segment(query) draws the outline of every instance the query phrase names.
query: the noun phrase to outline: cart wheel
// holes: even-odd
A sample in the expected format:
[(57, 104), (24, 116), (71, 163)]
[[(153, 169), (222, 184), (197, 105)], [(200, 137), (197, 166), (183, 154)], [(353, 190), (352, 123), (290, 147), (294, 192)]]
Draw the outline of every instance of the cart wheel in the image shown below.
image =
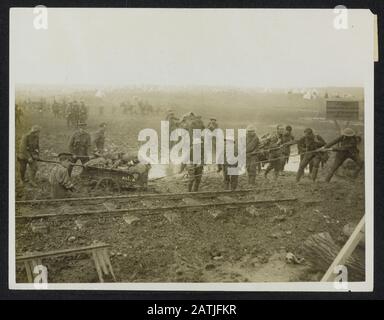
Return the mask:
[(118, 182), (111, 178), (101, 178), (97, 183), (95, 189), (98, 190), (102, 190), (110, 192), (120, 192), (120, 186)]

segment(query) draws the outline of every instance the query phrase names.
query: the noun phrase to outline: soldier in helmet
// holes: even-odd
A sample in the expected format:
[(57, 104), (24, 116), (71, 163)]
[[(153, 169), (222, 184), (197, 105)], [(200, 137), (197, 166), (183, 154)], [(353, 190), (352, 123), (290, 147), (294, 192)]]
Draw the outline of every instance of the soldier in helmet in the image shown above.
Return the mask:
[(105, 133), (107, 124), (104, 122), (102, 122), (99, 126), (99, 130), (98, 130), (94, 133), (94, 137), (93, 142), (95, 146), (97, 152), (102, 154), (104, 152), (105, 138)]
[[(78, 124), (78, 130), (74, 132), (69, 141), (69, 145), (68, 149), (74, 156), (74, 160), (80, 159), (83, 164), (89, 160), (89, 150), (91, 146), (91, 139), (90, 135), (86, 130), (85, 131), (87, 124), (82, 122)], [(71, 166), (69, 169), (69, 175), (71, 175), (73, 167)]]
[(304, 136), (296, 142), (300, 147), (303, 153), (303, 157), (301, 159), (298, 171), (296, 177), (296, 181), (299, 182), (302, 176), (307, 165), (311, 163), (312, 169), (312, 180), (315, 181), (317, 177), (318, 170), (322, 157), (322, 152), (316, 151), (324, 146), (325, 142), (323, 138), (319, 135), (315, 134), (311, 128), (306, 128), (304, 131)]
[(168, 109), (167, 111), (165, 120), (167, 121), (171, 121), (171, 117), (172, 119), (175, 115), (173, 110), (172, 109)]
[(218, 126), (217, 119), (213, 117), (212, 118), (211, 116), (210, 121), (207, 126), (207, 128), (211, 131), (213, 131), (218, 128)]
[(85, 105), (84, 101), (82, 101), (80, 102), (79, 111), (79, 121), (81, 122), (85, 122), (87, 120), (88, 116), (88, 110), (86, 106)]
[(287, 163), (288, 163), (291, 150), (290, 146), (290, 142), (294, 141), (294, 137), (292, 134), (292, 126), (288, 125), (287, 125), (285, 129), (285, 133), (282, 136), (283, 149), (282, 152), (285, 157), (282, 162), (282, 171), (284, 171), (284, 168)]
[(283, 125), (279, 124), (276, 129), (276, 133), (272, 135), (268, 138), (265, 146), (268, 151), (268, 165), (266, 169), (264, 175), (266, 179), (269, 172), (274, 170), (274, 178), (277, 179), (282, 169), (282, 162), (284, 161), (283, 150), (282, 143), (283, 145), (283, 136), (285, 131)]
[(21, 125), (23, 118), (23, 111), (18, 104), (16, 104), (15, 109), (15, 115), (16, 125)]
[(23, 136), (20, 145), (19, 149), (18, 160), (20, 167), (20, 177), (23, 184), (27, 181), (25, 176), (27, 168), (28, 166), (30, 170), (30, 184), (33, 186), (37, 186), (35, 181), (35, 177), (38, 169), (37, 161), (39, 158), (39, 138), (41, 127), (36, 125), (34, 125), (28, 133)]
[(257, 153), (257, 152), (259, 145), (259, 139), (256, 133), (256, 130), (254, 126), (250, 125), (246, 128), (246, 168), (248, 176), (248, 182), (250, 185), (254, 185), (256, 177), (258, 160)]
[(69, 103), (66, 107), (65, 111), (65, 115), (67, 123), (67, 127), (69, 128), (70, 127), (74, 124), (74, 120), (75, 116), (74, 113), (73, 104), (74, 103), (70, 102)]
[(273, 170), (274, 172), (274, 179), (276, 180), (278, 177), (281, 171), (282, 166), (281, 165), (282, 159), (282, 155), (280, 146), (280, 142), (277, 135), (271, 135), (264, 140), (264, 147), (268, 150), (267, 152), (267, 156), (268, 164), (266, 168), (264, 173), (264, 177), (267, 179), (269, 172)]
[[(357, 168), (354, 174), (355, 179), (364, 165), (364, 161), (360, 157), (358, 147), (359, 142), (361, 141), (361, 138), (357, 136), (353, 129), (349, 128), (345, 128), (342, 132), (342, 135), (337, 138), (324, 146), (324, 148), (328, 148), (332, 147), (332, 151), (336, 151), (335, 159), (333, 164), (325, 180), (329, 182), (332, 178), (337, 169), (343, 164), (346, 159), (351, 159), (357, 164)], [(335, 147), (332, 146), (339, 144)]]

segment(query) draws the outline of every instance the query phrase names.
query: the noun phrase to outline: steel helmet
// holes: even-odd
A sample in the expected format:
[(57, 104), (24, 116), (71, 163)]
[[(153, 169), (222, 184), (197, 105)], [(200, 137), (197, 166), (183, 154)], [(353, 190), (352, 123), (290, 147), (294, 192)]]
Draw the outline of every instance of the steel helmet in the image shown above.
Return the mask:
[(40, 132), (41, 131), (41, 127), (38, 125), (33, 125), (31, 129), (31, 132)]
[(345, 128), (344, 130), (343, 128), (342, 135), (344, 136), (351, 137), (356, 135), (355, 131), (353, 129), (349, 128)]
[(252, 125), (248, 125), (246, 129), (247, 132), (255, 132), (256, 130), (254, 126)]

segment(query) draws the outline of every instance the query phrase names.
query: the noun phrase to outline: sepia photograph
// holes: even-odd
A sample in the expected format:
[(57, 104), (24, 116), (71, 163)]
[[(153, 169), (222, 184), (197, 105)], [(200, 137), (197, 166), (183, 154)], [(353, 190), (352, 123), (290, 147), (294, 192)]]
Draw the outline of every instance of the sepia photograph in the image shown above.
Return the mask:
[(375, 18), (371, 11), (337, 7), (332, 9), (208, 9), (56, 8), (38, 6), (33, 8), (12, 8), (10, 12), (9, 227), (9, 285), (11, 289), (267, 291), (369, 291), (373, 289), (373, 71), (375, 57)]

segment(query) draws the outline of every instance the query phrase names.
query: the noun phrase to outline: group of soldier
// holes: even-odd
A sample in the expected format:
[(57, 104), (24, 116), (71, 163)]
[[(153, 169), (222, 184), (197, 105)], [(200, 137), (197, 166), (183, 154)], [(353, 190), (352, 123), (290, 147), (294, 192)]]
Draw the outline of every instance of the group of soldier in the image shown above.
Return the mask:
[[(62, 110), (65, 110), (65, 118), (67, 123), (67, 127), (77, 127), (80, 123), (84, 123), (87, 120), (88, 116), (88, 109), (83, 101), (77, 102), (77, 100), (75, 100), (68, 103), (64, 102), (61, 106)], [(56, 109), (60, 108), (60, 104), (56, 103), (56, 101), (55, 100), (52, 106), (52, 110), (56, 118), (55, 109)]]
[[(58, 166), (53, 167), (49, 180), (51, 187), (51, 196), (54, 198), (63, 198), (69, 195), (69, 192), (74, 191), (74, 186), (70, 179), (74, 165), (79, 159), (83, 165), (90, 159), (92, 144), (95, 148), (94, 151), (95, 155), (104, 151), (106, 123), (101, 123), (98, 130), (94, 134), (92, 139), (90, 134), (86, 130), (87, 126), (85, 122), (79, 122), (77, 130), (70, 136), (68, 147), (68, 151), (59, 153), (58, 156), (59, 161)], [(37, 161), (44, 161), (40, 156), (39, 138), (41, 130), (40, 126), (34, 125), (22, 138), (19, 146), (18, 159), (20, 171), (20, 177), (22, 185), (27, 182), (37, 188), (36, 179), (36, 175), (38, 168)], [(29, 181), (27, 178), (27, 167), (29, 167)]]
[[(266, 165), (264, 173), (265, 179), (272, 170), (276, 179), (282, 173), (291, 156), (291, 146), (296, 144), (300, 161), (296, 177), (298, 183), (309, 165), (311, 180), (316, 181), (320, 164), (322, 167), (328, 159), (330, 150), (335, 152), (334, 161), (324, 181), (329, 182), (339, 167), (348, 159), (352, 159), (356, 164), (356, 170), (354, 175), (356, 178), (364, 163), (359, 154), (359, 145), (361, 138), (350, 128), (345, 128), (336, 139), (328, 143), (310, 128), (306, 128), (302, 137), (295, 139), (292, 132), (292, 126), (278, 125), (275, 132), (258, 137), (255, 126), (249, 125), (246, 129), (246, 169), (249, 185), (256, 185), (256, 175), (261, 172), (261, 168)], [(53, 169), (50, 178), (52, 189), (52, 197), (57, 198), (61, 197), (75, 188), (70, 179), (74, 163), (79, 160), (84, 164), (90, 160), (91, 149), (94, 145), (94, 155), (99, 155), (104, 152), (106, 123), (101, 123), (98, 130), (92, 136), (86, 131), (87, 124), (83, 121), (78, 121), (76, 130), (69, 139), (68, 152), (63, 152), (58, 155), (60, 165)], [(34, 125), (29, 132), (22, 137), (18, 157), (21, 181), (25, 184), (27, 167), (30, 171), (30, 184), (36, 186), (35, 176), (38, 168), (37, 161), (41, 161), (39, 154), (39, 136), (41, 129), (38, 125)], [(194, 129), (208, 129), (212, 131), (219, 127), (216, 118), (212, 117), (206, 127), (202, 121), (202, 117), (190, 112), (178, 120), (172, 110), (168, 111), (166, 118), (170, 123), (170, 129), (183, 128), (191, 132)], [(182, 165), (180, 172), (187, 170), (188, 176), (188, 191), (195, 192), (199, 190), (204, 170), (204, 163)], [(230, 164), (226, 158), (226, 153), (224, 149), (224, 163), (218, 166), (217, 171), (223, 173), (225, 190), (235, 190), (238, 186), (238, 174), (231, 174), (229, 168), (237, 168), (237, 164)], [(203, 143), (200, 139), (194, 140), (192, 144)], [(193, 144), (189, 155), (193, 160)], [(233, 144), (237, 145), (235, 139), (229, 138)], [(204, 150), (201, 146), (202, 158), (204, 160)]]
[[(293, 129), (291, 125), (278, 125), (275, 132), (266, 134), (259, 138), (253, 125), (249, 125), (246, 130), (246, 169), (249, 185), (255, 185), (257, 175), (266, 164), (264, 175), (265, 179), (272, 170), (276, 180), (282, 173), (291, 156), (291, 146), (296, 145), (300, 158), (300, 162), (295, 181), (299, 182), (303, 175), (306, 168), (309, 167), (309, 173), (312, 180), (316, 182), (319, 168), (324, 166), (329, 158), (329, 152), (335, 152), (335, 158), (325, 178), (326, 183), (330, 181), (335, 173), (345, 160), (350, 159), (354, 161), (357, 166), (353, 177), (357, 177), (364, 164), (359, 154), (359, 145), (361, 139), (352, 128), (345, 128), (336, 139), (328, 143), (319, 135), (314, 133), (313, 129), (309, 128), (305, 129), (302, 136), (297, 140), (293, 135)], [(219, 127), (216, 118), (211, 118), (206, 127), (201, 117), (190, 111), (180, 119), (176, 117), (173, 110), (169, 110), (165, 118), (170, 124), (171, 131), (177, 128), (182, 128), (187, 130), (192, 134), (193, 129), (208, 129), (212, 131)], [(200, 139), (194, 139), (191, 147), (189, 163), (182, 165), (180, 173), (186, 169), (188, 174), (188, 192), (195, 192), (199, 190), (204, 169), (204, 163), (192, 164), (193, 154), (193, 144), (202, 144)], [(237, 168), (237, 164), (230, 164), (226, 158), (226, 153), (224, 149), (224, 163), (218, 166), (218, 172), (223, 172), (224, 186), (225, 190), (235, 190), (238, 186), (238, 174), (230, 174), (228, 168)], [(202, 152), (201, 159), (203, 159), (204, 152), (203, 145), (199, 148)], [(236, 144), (235, 139), (231, 139), (234, 144)]]

